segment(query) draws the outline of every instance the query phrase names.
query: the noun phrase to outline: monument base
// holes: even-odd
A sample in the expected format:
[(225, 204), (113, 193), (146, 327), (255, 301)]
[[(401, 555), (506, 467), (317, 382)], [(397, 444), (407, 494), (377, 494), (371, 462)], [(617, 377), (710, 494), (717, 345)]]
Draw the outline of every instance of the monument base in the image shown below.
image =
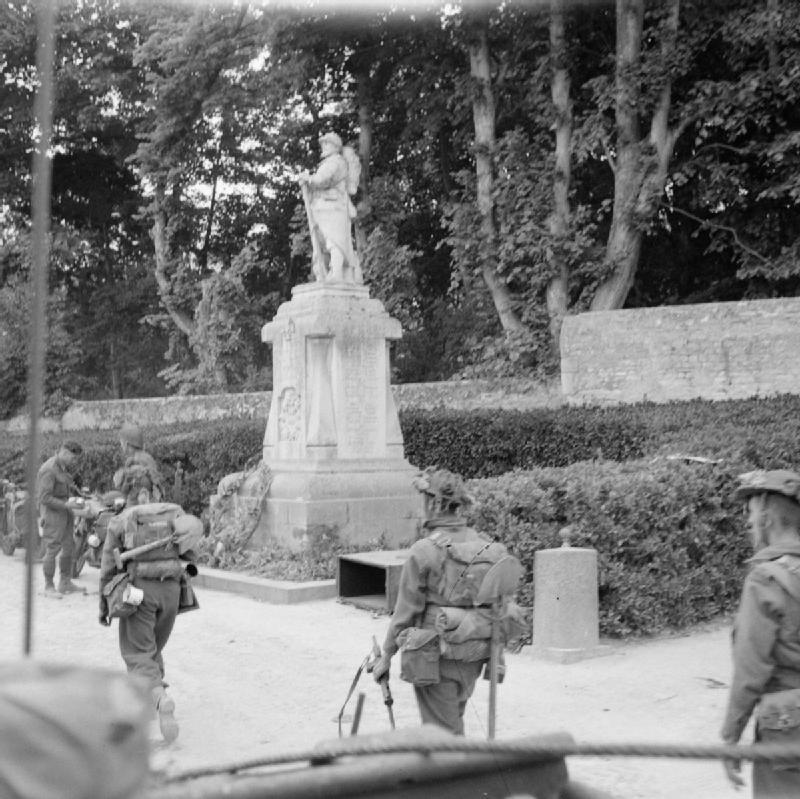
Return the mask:
[(252, 547), (260, 547), (272, 541), (300, 552), (312, 548), (322, 535), (334, 535), (344, 544), (390, 550), (409, 545), (418, 539), (424, 517), (422, 495), (413, 488), (412, 479), (417, 472), (404, 460), (366, 460), (269, 463), (273, 477), (261, 517), (250, 542)]

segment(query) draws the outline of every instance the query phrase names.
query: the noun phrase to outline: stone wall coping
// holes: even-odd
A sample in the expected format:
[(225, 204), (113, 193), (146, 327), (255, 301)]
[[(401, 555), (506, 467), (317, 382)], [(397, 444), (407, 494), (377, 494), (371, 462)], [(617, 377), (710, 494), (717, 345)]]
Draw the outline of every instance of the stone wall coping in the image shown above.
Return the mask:
[[(41, 426), (42, 432), (55, 433), (90, 429), (99, 430), (118, 428), (124, 421), (133, 419), (142, 424), (151, 424), (221, 419), (226, 418), (253, 419), (262, 418), (266, 424), (272, 395), (271, 391), (198, 395), (174, 395), (165, 397), (131, 398), (117, 400), (75, 401), (60, 419), (42, 419)], [(521, 379), (473, 380), (424, 383), (394, 384), (391, 388), (398, 408), (449, 408), (462, 410), (503, 408), (524, 410), (537, 407), (556, 407), (562, 405), (561, 388), (558, 379), (547, 383)], [(27, 414), (0, 422), (0, 432), (24, 433), (28, 426)]]

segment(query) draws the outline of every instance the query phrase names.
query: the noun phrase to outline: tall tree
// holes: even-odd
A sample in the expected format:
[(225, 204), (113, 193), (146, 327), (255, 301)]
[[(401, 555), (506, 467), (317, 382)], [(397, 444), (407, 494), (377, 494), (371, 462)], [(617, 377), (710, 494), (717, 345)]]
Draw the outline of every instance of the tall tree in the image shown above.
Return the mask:
[(553, 173), (553, 206), (549, 221), (549, 226), (553, 241), (550, 259), (551, 277), (546, 289), (546, 301), (550, 324), (550, 336), (554, 352), (558, 351), (561, 325), (567, 312), (569, 299), (569, 271), (564, 244), (570, 229), (570, 182), (572, 155), (572, 104), (570, 96), (570, 76), (567, 60), (566, 13), (564, 0), (550, 0), (550, 55), (552, 63), (551, 93), (555, 114), (555, 161)]
[(489, 18), (491, 9), (483, 3), (471, 3), (465, 6), (465, 23), (467, 44), (470, 62), (470, 72), (473, 82), (473, 118), (475, 134), (474, 155), (475, 159), (477, 200), (483, 241), (479, 256), (481, 274), (489, 291), (502, 327), (506, 332), (517, 332), (524, 329), (507, 286), (497, 272), (497, 236), (494, 207), (494, 162), (496, 146), (495, 135), (495, 103), (492, 82), (491, 59), (488, 41)]
[(609, 162), (614, 172), (614, 190), (613, 213), (606, 251), (606, 263), (610, 274), (598, 286), (591, 304), (592, 310), (608, 310), (622, 307), (631, 288), (639, 262), (644, 226), (652, 218), (663, 190), (676, 140), (691, 120), (688, 116), (670, 127), (670, 115), (672, 82), (671, 67), (676, 48), (681, 0), (667, 0), (659, 31), (660, 49), (655, 66), (658, 88), (647, 138), (642, 139), (640, 129), (640, 117), (642, 105), (642, 40), (645, 11), (645, 0), (616, 0), (616, 46), (614, 100), (616, 131), (613, 152), (609, 152)]

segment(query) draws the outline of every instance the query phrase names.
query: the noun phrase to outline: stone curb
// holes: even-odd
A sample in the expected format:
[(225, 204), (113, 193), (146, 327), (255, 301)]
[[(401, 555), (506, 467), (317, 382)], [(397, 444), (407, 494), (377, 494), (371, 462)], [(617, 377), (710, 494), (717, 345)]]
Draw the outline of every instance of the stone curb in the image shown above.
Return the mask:
[(194, 588), (204, 588), (243, 595), (258, 600), (275, 604), (291, 604), (335, 598), (338, 594), (336, 579), (329, 580), (302, 582), (285, 581), (263, 578), (251, 575), (211, 568), (200, 565), (198, 575), (191, 580)]

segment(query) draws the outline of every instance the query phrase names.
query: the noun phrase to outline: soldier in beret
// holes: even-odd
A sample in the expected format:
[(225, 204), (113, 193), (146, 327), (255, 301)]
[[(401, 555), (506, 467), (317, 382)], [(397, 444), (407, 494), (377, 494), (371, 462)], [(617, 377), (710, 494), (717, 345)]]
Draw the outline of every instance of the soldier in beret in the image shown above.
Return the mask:
[[(750, 472), (741, 476), (735, 497), (746, 502), (755, 555), (749, 561), (752, 565), (745, 581), (734, 626), (733, 647), (733, 676), (721, 737), (727, 743), (737, 743), (751, 715), (755, 715), (755, 738), (757, 742), (795, 744), (800, 752), (800, 474), (790, 471), (775, 470)], [(800, 756), (796, 764), (757, 762), (753, 765), (752, 788), (754, 797), (800, 797)], [(727, 760), (724, 764), (729, 781), (737, 788), (743, 785), (740, 761)]]

